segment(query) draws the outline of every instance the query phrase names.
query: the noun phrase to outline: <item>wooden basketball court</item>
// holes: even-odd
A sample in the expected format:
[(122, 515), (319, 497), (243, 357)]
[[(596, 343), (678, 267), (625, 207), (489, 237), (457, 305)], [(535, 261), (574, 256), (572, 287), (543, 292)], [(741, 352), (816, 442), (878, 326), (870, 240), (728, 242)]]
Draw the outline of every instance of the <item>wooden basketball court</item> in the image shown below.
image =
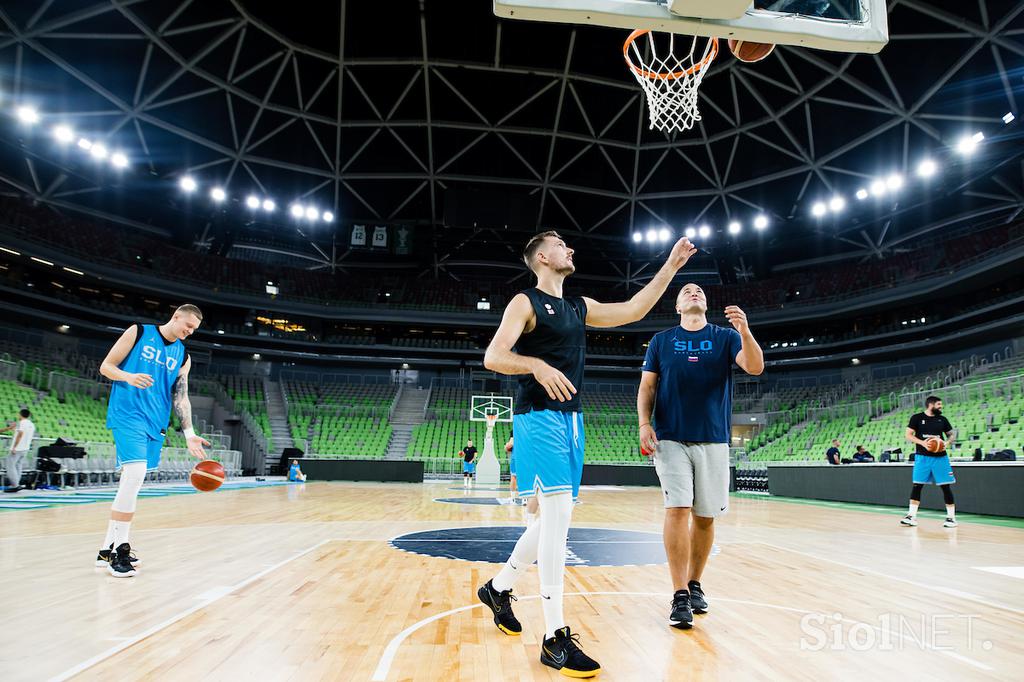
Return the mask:
[[(183, 680), (554, 680), (562, 677), (537, 662), (542, 626), (535, 569), (517, 587), (515, 609), (525, 627), (521, 638), (502, 635), (475, 596), (476, 588), (496, 572), (498, 564), (428, 556), (397, 549), (388, 543), (398, 535), (435, 529), (514, 526), (522, 519), (521, 507), (437, 502), (435, 498), (492, 497), (506, 493), (461, 490), (457, 481), (418, 484), (319, 483), (142, 499), (131, 539), (143, 563), (136, 579), (116, 579), (92, 565), (108, 512), (108, 503), (0, 513), (0, 562), (5, 588), (0, 627), (0, 678), (5, 680), (129, 678)], [(703, 580), (712, 608), (689, 632), (667, 627), (670, 587), (666, 565), (569, 566), (566, 582), (566, 617), (603, 669), (602, 680), (891, 678), (940, 679), (1018, 679), (1024, 648), (1024, 528), (968, 521), (949, 531), (935, 518), (922, 517), (919, 528), (901, 528), (899, 510), (810, 505), (734, 495), (730, 512), (718, 526), (717, 546)], [(640, 546), (657, 549), (662, 516), (659, 491), (649, 488), (583, 490), (573, 527), (639, 531), (638, 540), (611, 541), (598, 549), (627, 563)]]

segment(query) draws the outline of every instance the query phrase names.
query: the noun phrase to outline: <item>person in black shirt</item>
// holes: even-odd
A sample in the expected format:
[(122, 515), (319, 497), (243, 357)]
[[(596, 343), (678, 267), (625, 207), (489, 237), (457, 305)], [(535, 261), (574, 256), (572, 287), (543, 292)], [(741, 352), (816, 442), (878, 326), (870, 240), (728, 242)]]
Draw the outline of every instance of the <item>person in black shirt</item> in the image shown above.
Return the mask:
[(538, 497), (540, 520), (528, 526), (499, 574), (478, 589), (478, 598), (493, 611), (495, 624), (504, 633), (518, 636), (523, 628), (511, 611), (511, 590), (517, 578), (536, 560), (540, 579), (541, 604), (546, 631), (541, 644), (541, 662), (571, 677), (593, 677), (599, 673), (601, 665), (583, 653), (564, 619), (562, 607), (567, 535), (583, 469), (584, 435), (580, 406), (587, 327), (616, 327), (642, 319), (660, 299), (677, 272), (697, 250), (685, 237), (675, 243), (662, 269), (628, 301), (619, 303), (600, 303), (587, 297), (563, 295), (563, 281), (574, 272), (573, 251), (555, 231), (535, 235), (524, 248), (524, 262), (537, 277), (537, 286), (517, 294), (507, 305), (500, 325), (485, 354), (484, 365), (489, 370), (519, 377), (518, 394), (513, 412), (518, 493), (523, 497)]
[[(925, 412), (912, 415), (906, 430), (906, 439), (915, 444), (915, 459), (913, 473), (913, 484), (908, 513), (900, 522), (907, 526), (917, 526), (916, 516), (924, 484), (931, 483), (939, 485), (943, 493), (947, 514), (943, 526), (947, 528), (956, 528), (954, 499), (951, 487), (955, 480), (947, 450), (953, 443), (954, 431), (950, 423), (942, 414), (942, 400), (935, 396), (928, 396), (925, 402)], [(935, 453), (928, 450), (928, 442), (933, 439), (938, 441), (939, 447)]]
[(826, 453), (826, 458), (829, 463), (833, 465), (841, 465), (840, 450), (839, 451), (840, 441), (837, 439), (832, 439), (832, 447), (829, 448)]
[(853, 461), (859, 463), (867, 463), (874, 462), (875, 458), (869, 453), (863, 445), (856, 446), (856, 451), (852, 458)]
[(468, 487), (472, 485), (473, 477), (475, 473), (477, 449), (473, 445), (473, 441), (468, 439), (466, 447), (461, 452), (463, 459), (464, 486)]

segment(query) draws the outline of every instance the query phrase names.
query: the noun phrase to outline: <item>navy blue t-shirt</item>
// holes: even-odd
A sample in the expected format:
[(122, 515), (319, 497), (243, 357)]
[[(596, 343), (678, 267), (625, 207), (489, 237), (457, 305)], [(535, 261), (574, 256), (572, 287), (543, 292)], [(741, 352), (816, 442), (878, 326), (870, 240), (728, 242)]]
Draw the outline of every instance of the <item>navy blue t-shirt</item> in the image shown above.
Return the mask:
[(691, 332), (678, 326), (658, 333), (652, 338), (646, 354), (642, 369), (659, 375), (654, 412), (654, 426), (658, 439), (685, 442), (729, 443), (731, 439), (732, 380), (732, 366), (742, 347), (741, 337), (736, 330), (708, 323), (701, 331)]

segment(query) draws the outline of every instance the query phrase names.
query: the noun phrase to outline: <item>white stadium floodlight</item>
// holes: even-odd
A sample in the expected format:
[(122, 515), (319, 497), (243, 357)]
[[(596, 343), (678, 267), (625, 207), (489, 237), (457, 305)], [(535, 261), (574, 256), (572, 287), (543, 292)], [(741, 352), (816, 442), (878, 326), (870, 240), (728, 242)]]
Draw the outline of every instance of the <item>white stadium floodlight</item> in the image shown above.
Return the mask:
[(291, 204), (290, 211), (291, 215), (295, 218), (302, 218), (305, 214), (305, 208), (300, 204)]
[(691, 239), (695, 237), (697, 232), (695, 228), (691, 227), (687, 227), (685, 231), (685, 235), (686, 237)]
[(931, 159), (924, 159), (918, 164), (916, 172), (919, 177), (925, 178), (933, 176), (937, 170), (937, 164)]
[(740, 233), (742, 229), (742, 227), (740, 223), (736, 221), (733, 221), (728, 224), (728, 231), (730, 235), (736, 235)]
[(305, 217), (309, 220), (315, 220), (319, 219), (320, 215), (319, 210), (311, 206), (306, 208), (305, 213)]
[(709, 238), (711, 234), (711, 230), (709, 226), (703, 224), (698, 230), (698, 235), (702, 238)]
[(660, 242), (667, 242), (671, 237), (671, 233), (669, 229), (663, 226), (659, 231), (658, 235)]
[(644, 238), (642, 233), (638, 231), (633, 233), (632, 238), (633, 242), (636, 243), (640, 243), (642, 242)]
[(38, 111), (33, 107), (27, 105), (18, 106), (15, 113), (18, 119), (23, 123), (31, 125), (37, 123), (40, 119)]
[(186, 192), (190, 193), (196, 190), (198, 186), (197, 182), (190, 176), (183, 176), (179, 181), (179, 185), (182, 190)]
[(330, 223), (334, 221), (334, 216), (333, 212), (325, 211), (322, 215), (324, 222)]
[(827, 210), (825, 203), (819, 201), (813, 204), (811, 211), (813, 216), (821, 218), (820, 217), (824, 216)]
[(889, 190), (893, 191), (897, 190), (902, 187), (904, 181), (902, 176), (898, 174), (891, 174), (886, 180), (886, 185)]
[(85, 138), (80, 138), (77, 143), (77, 146), (82, 149), (87, 151), (91, 149), (92, 145), (91, 141)]
[(66, 125), (59, 125), (54, 127), (53, 132), (54, 138), (59, 142), (65, 144), (70, 143), (74, 138), (74, 134), (71, 128)]
[(1015, 115), (1011, 112), (1007, 112), (1002, 118), (1004, 124), (1009, 124), (1015, 120)]
[(653, 228), (647, 230), (645, 237), (648, 243), (654, 243), (657, 241), (658, 235), (657, 231)]
[(90, 148), (89, 152), (92, 157), (97, 160), (102, 160), (108, 157), (108, 151), (106, 147), (102, 144), (98, 143), (94, 143)]
[(759, 230), (763, 230), (767, 228), (769, 223), (767, 216), (761, 214), (756, 217), (753, 224), (755, 229)]
[(122, 169), (128, 167), (128, 160), (126, 155), (122, 152), (118, 151), (111, 155), (111, 163), (115, 168)]
[(829, 203), (829, 209), (833, 212), (837, 213), (841, 211), (845, 208), (846, 202), (844, 198), (837, 195), (832, 198)]
[(864, 188), (859, 188), (855, 195), (858, 200), (865, 200), (869, 195), (868, 190)]
[(880, 180), (874, 180), (870, 185), (870, 192), (872, 196), (878, 197), (882, 196), (886, 193), (887, 189), (885, 181)]
[(226, 198), (226, 193), (224, 189), (218, 186), (212, 189), (210, 195), (213, 200), (218, 203), (223, 202)]
[(260, 208), (260, 202), (259, 198), (254, 195), (249, 195), (246, 199), (246, 203), (247, 207), (254, 210)]
[(276, 206), (275, 202), (271, 199), (264, 199), (262, 203), (262, 207), (265, 212), (272, 212), (276, 210)]

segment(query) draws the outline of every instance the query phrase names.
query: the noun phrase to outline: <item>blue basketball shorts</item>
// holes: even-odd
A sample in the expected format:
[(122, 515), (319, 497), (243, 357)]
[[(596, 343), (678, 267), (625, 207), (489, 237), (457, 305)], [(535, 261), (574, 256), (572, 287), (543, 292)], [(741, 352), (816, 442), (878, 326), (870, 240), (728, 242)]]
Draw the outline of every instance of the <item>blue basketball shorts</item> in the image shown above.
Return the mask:
[(564, 492), (571, 492), (574, 499), (578, 497), (583, 468), (585, 441), (582, 415), (577, 412), (565, 412), (550, 410), (539, 410), (513, 416), (513, 427), (515, 435), (517, 486), (519, 497), (529, 497), (539, 493), (546, 494)]
[(509, 463), (509, 472), (510, 476), (517, 476), (516, 465), (516, 461), (514, 455), (513, 457), (510, 452)]
[(916, 454), (913, 469), (913, 483), (918, 484), (934, 483), (936, 485), (942, 485), (955, 483), (955, 479), (948, 455), (932, 456)]
[(159, 467), (164, 438), (155, 439), (149, 436), (144, 430), (128, 428), (117, 428), (112, 430), (115, 445), (116, 457), (116, 465), (118, 469), (125, 463), (142, 461), (147, 463), (147, 470), (153, 470)]
[(467, 462), (463, 461), (463, 474), (474, 474), (476, 467), (476, 462)]

